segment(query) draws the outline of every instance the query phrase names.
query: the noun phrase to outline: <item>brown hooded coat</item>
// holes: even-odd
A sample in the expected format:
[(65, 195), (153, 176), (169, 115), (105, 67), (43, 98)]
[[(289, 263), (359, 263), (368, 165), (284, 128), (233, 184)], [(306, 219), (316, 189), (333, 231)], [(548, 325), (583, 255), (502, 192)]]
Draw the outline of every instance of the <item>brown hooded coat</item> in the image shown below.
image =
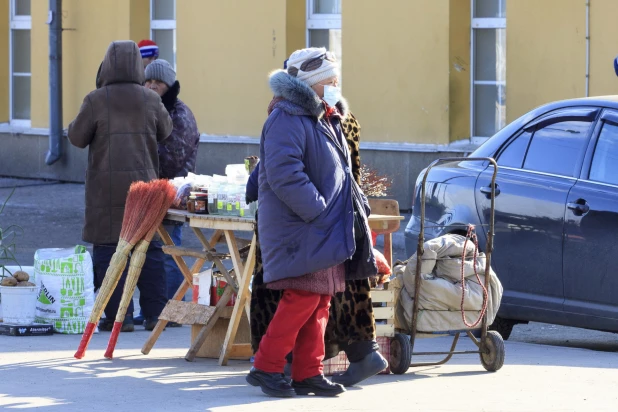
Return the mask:
[(131, 183), (137, 181), (149, 181), (158, 177), (159, 168), (157, 143), (168, 137), (172, 130), (172, 122), (159, 96), (154, 92), (143, 87), (144, 71), (139, 49), (133, 41), (117, 41), (110, 45), (101, 66), (97, 81), (97, 88), (85, 97), (79, 113), (68, 129), (68, 137), (71, 143), (80, 148), (89, 147), (85, 197), (85, 222), (82, 235), (84, 241), (95, 244), (118, 243), (121, 229), (127, 193)]

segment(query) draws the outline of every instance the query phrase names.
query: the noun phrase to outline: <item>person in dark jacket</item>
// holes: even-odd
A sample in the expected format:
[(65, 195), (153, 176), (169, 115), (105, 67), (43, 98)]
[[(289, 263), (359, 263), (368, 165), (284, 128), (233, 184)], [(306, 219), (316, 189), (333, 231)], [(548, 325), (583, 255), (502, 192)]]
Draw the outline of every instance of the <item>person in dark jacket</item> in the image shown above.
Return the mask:
[[(97, 89), (86, 96), (77, 116), (68, 128), (68, 138), (72, 144), (80, 148), (89, 147), (85, 194), (85, 221), (82, 240), (93, 244), (94, 278), (95, 288), (100, 287), (119, 239), (127, 194), (131, 183), (137, 181), (149, 181), (159, 177), (158, 143), (169, 137), (172, 130), (172, 120), (157, 94), (143, 87), (144, 73), (140, 52), (136, 44), (130, 41), (118, 41), (110, 44), (97, 76)], [(154, 241), (150, 245), (140, 278), (137, 285), (140, 290), (140, 304), (150, 326), (154, 326), (167, 301), (163, 260), (160, 242)], [(99, 325), (100, 330), (111, 330), (119, 305), (127, 273), (126, 269), (105, 309), (106, 318)], [(127, 315), (121, 331), (132, 331), (134, 327), (132, 315)], [(133, 314), (132, 301), (126, 313)]]
[[(196, 161), (200, 135), (194, 115), (187, 105), (178, 98), (180, 91), (180, 84), (176, 78), (176, 74), (170, 63), (161, 58), (150, 63), (145, 69), (145, 87), (154, 91), (161, 96), (162, 101), (173, 122), (173, 129), (171, 135), (165, 140), (159, 143), (159, 177), (170, 179), (187, 176), (189, 172), (195, 173)], [(167, 279), (167, 296), (170, 300), (179, 288), (184, 278), (174, 259), (169, 255), (165, 255), (165, 267)], [(182, 241), (182, 224), (164, 221), (164, 225), (176, 245), (180, 246)], [(180, 327), (181, 325), (175, 322), (168, 322), (169, 327)]]
[[(365, 278), (378, 273), (370, 244), (367, 220), (368, 203), (352, 176), (349, 150), (342, 134), (341, 123), (348, 113), (347, 105), (340, 95), (338, 87), (338, 65), (334, 56), (321, 47), (295, 51), (289, 58), (287, 71), (279, 70), (270, 75), (270, 86), (277, 99), (264, 126), (261, 138), (259, 172), (259, 213), (258, 228), (264, 266), (264, 281), (270, 289), (283, 290), (281, 301), (256, 354), (254, 366), (247, 377), (248, 383), (261, 387), (263, 392), (273, 396), (288, 396), (309, 394), (335, 396), (345, 391), (342, 385), (332, 383), (322, 375), (322, 360), (324, 356), (324, 336), (331, 296), (343, 291), (346, 277)], [(284, 378), (285, 356), (293, 351), (292, 384)]]

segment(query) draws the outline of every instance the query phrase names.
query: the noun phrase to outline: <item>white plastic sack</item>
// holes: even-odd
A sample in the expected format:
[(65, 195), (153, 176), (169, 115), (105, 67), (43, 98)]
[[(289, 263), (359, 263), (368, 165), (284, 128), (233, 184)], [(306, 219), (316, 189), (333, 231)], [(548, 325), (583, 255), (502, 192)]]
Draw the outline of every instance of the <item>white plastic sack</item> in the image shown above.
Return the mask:
[[(457, 235), (446, 235), (441, 237), (427, 241), (424, 246), (421, 269), (419, 299), (419, 317), (417, 325), (418, 330), (428, 332), (467, 329), (461, 318), (461, 304), (462, 286), (461, 282), (462, 256), (465, 246), (467, 260), (463, 262), (465, 282), (463, 309), (468, 323), (474, 323), (478, 318), (483, 301), (482, 288), (475, 275), (475, 265), (482, 284), (485, 280), (485, 270), (486, 256), (479, 251), (476, 261), (472, 259), (474, 255), (474, 245), (471, 241), (465, 242), (465, 237)], [(416, 253), (403, 265), (395, 266), (394, 275), (389, 286), (395, 290), (397, 306), (395, 321), (396, 328), (407, 330), (412, 319), (415, 285)], [(492, 323), (500, 306), (503, 290), (501, 283), (495, 273), (490, 268), (487, 311), (488, 323)]]
[[(450, 263), (441, 261), (442, 258), (461, 258), (464, 249), (465, 237), (460, 235), (449, 234), (426, 241), (424, 245), (424, 254), (422, 255), (421, 274), (429, 274), (434, 272), (437, 265), (441, 268), (439, 276), (453, 277), (455, 281), (459, 278), (457, 269), (452, 271), (453, 267), (444, 267)], [(414, 296), (414, 281), (416, 270), (416, 264), (417, 258), (415, 254), (408, 259), (404, 275), (404, 284), (406, 289), (410, 295)], [(474, 242), (468, 241), (466, 245), (466, 255), (471, 257), (474, 252)], [(461, 260), (459, 260), (459, 271), (461, 271)], [(470, 264), (473, 275), (474, 265)], [(452, 269), (447, 271), (443, 269)]]
[(52, 324), (55, 332), (69, 334), (82, 334), (91, 313), (94, 303), (94, 282), (93, 265), (91, 257), (84, 246), (79, 245), (74, 248), (68, 249), (40, 249), (35, 252), (34, 267), (37, 283), (41, 287), (37, 303), (35, 322)]

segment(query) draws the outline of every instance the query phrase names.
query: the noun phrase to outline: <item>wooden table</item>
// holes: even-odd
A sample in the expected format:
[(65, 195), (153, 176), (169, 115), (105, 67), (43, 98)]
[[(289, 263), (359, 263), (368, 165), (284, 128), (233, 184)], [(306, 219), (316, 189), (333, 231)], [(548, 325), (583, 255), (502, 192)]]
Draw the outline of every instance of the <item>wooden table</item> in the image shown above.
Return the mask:
[[(196, 214), (185, 211), (169, 209), (166, 220), (187, 223), (203, 246), (201, 250), (179, 247), (175, 245), (162, 224), (159, 228), (158, 232), (164, 244), (164, 252), (173, 257), (185, 279), (166, 308), (175, 302), (182, 300), (189, 288), (193, 286), (193, 274), (199, 272), (206, 261), (212, 262), (225, 278), (227, 285), (216, 306), (203, 308), (212, 312), (196, 337), (185, 357), (186, 361), (192, 361), (222, 314), (233, 293), (237, 293), (237, 297), (219, 359), (219, 365), (226, 365), (232, 351), (237, 355), (252, 355), (250, 344), (233, 345), (243, 311), (249, 316), (249, 286), (255, 265), (256, 239), (254, 232), (255, 219), (226, 216)], [(234, 231), (252, 232), (252, 238), (246, 261), (242, 261)], [(214, 247), (223, 236), (225, 239), (236, 276), (235, 280), (221, 262), (228, 256), (216, 252)], [(160, 319), (142, 349), (142, 354), (148, 354), (169, 321)], [(202, 229), (214, 229), (215, 233), (210, 239), (206, 239)], [(190, 269), (184, 257), (193, 257), (197, 259)]]
[[(182, 300), (189, 288), (193, 286), (193, 274), (198, 273), (207, 260), (212, 262), (225, 277), (227, 285), (222, 296), (215, 307), (206, 307), (201, 309), (212, 311), (208, 314), (208, 319), (192, 343), (185, 357), (186, 361), (193, 361), (215, 324), (222, 314), (233, 293), (237, 294), (230, 321), (219, 359), (219, 365), (226, 365), (232, 353), (248, 357), (252, 355), (250, 344), (233, 344), (243, 312), (249, 317), (249, 307), (250, 297), (249, 286), (255, 265), (256, 239), (254, 232), (255, 220), (229, 216), (207, 215), (197, 214), (171, 209), (165, 219), (188, 224), (203, 246), (201, 250), (177, 247), (162, 224), (157, 230), (164, 244), (164, 251), (173, 257), (185, 279), (174, 296), (167, 305), (166, 309), (176, 301)], [(245, 231), (253, 233), (246, 262), (242, 261), (234, 231)], [(229, 257), (216, 252), (214, 247), (222, 237), (225, 237), (236, 276), (235, 280), (224, 266), (221, 260)], [(141, 350), (144, 355), (149, 353), (169, 321), (161, 318)], [(371, 215), (368, 222), (372, 229), (386, 229), (390, 222), (402, 220), (403, 216)], [(392, 260), (392, 234), (388, 232), (385, 236), (385, 256), (390, 265)], [(206, 239), (202, 229), (215, 229), (212, 239)], [(184, 257), (193, 257), (197, 259), (190, 269)]]

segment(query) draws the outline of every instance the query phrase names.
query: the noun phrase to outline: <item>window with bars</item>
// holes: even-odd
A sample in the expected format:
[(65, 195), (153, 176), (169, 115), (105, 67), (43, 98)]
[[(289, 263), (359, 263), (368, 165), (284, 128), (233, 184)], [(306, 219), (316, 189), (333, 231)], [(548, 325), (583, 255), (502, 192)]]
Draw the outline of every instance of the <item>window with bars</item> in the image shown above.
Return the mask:
[(166, 60), (175, 68), (176, 66), (176, 0), (151, 0), (151, 39), (159, 46), (159, 58)]
[(341, 0), (307, 0), (307, 47), (324, 47), (335, 54), (338, 60), (342, 62), (342, 26), (341, 19), (342, 13)]
[(472, 17), (471, 50), (471, 135), (474, 138), (485, 138), (490, 137), (506, 125), (506, 0), (471, 0)]
[(9, 35), (10, 53), (9, 100), (10, 98), (9, 111), (10, 124), (17, 124), (30, 125), (31, 111), (31, 6), (31, 0), (10, 0), (10, 31)]

